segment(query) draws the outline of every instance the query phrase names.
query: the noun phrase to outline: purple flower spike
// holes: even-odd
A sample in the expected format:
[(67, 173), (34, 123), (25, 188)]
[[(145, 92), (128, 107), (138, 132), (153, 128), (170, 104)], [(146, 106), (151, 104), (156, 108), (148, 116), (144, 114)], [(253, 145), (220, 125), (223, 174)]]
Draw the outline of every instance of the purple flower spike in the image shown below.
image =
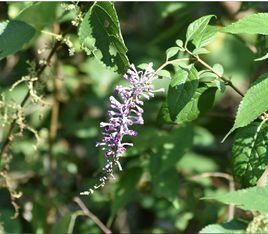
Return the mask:
[(117, 166), (120, 171), (122, 168), (119, 159), (129, 147), (134, 145), (131, 143), (123, 142), (123, 137), (127, 135), (130, 136), (137, 136), (137, 132), (129, 128), (136, 124), (143, 124), (144, 122), (142, 115), (143, 111), (142, 107), (144, 102), (140, 99), (149, 99), (154, 96), (154, 92), (161, 92), (165, 89), (154, 90), (152, 82), (158, 78), (158, 77), (152, 67), (153, 63), (150, 63), (145, 71), (137, 71), (133, 63), (123, 77), (130, 84), (125, 87), (121, 86), (117, 86), (114, 91), (115, 95), (119, 96), (117, 99), (113, 96), (110, 97), (110, 109), (108, 112), (108, 123), (102, 122), (101, 121), (100, 126), (102, 129), (102, 138), (101, 142), (98, 142), (96, 146), (105, 151), (106, 161), (106, 166), (102, 169), (103, 175), (99, 180), (99, 185), (95, 185), (94, 189), (89, 189), (89, 191), (81, 194), (87, 195), (92, 194), (96, 188), (103, 187), (105, 183), (110, 177), (114, 178), (113, 171), (114, 166)]

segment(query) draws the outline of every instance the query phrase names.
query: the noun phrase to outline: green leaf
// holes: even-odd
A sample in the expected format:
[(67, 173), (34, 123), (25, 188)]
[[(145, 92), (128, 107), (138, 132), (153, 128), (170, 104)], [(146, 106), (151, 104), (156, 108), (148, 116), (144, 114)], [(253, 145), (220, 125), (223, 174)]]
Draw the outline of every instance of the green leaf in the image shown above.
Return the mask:
[(203, 228), (199, 233), (201, 234), (205, 234), (209, 233), (213, 234), (218, 233), (224, 233), (228, 234), (233, 233), (245, 233), (246, 227), (247, 229), (247, 224), (243, 222), (236, 220), (232, 220), (232, 221), (220, 224), (211, 224)]
[[(215, 98), (215, 95), (217, 88), (213, 87), (203, 86), (198, 88), (191, 99), (185, 106), (177, 116), (175, 120), (175, 123), (182, 124), (183, 123), (190, 122), (196, 119), (200, 115), (206, 113), (213, 106)], [(174, 123), (171, 119), (167, 102), (164, 102), (162, 105), (158, 115), (157, 120), (160, 123), (164, 122), (165, 123)]]
[[(121, 34), (119, 20), (115, 9), (113, 3), (109, 2), (98, 2), (92, 5), (92, 6), (86, 14), (79, 28), (79, 32), (78, 33), (80, 41), (85, 50), (90, 53), (91, 52), (107, 66), (111, 67), (115, 70), (120, 73), (124, 73), (129, 65), (129, 62), (126, 53), (127, 49), (124, 43), (123, 38)], [(99, 50), (101, 52), (101, 56), (96, 55), (96, 50)]]
[(35, 28), (35, 29), (40, 30), (44, 28), (46, 26), (50, 25), (54, 22), (56, 15), (56, 10), (58, 3), (56, 2), (37, 2), (39, 3), (34, 3), (31, 5), (25, 8), (15, 19), (29, 24)]
[(186, 38), (186, 43), (192, 40), (193, 40), (197, 41), (194, 43), (199, 44), (202, 39), (204, 33), (210, 20), (214, 15), (206, 15), (208, 16), (204, 16), (196, 20), (189, 25), (187, 29)]
[(55, 223), (51, 230), (50, 234), (68, 233), (73, 233), (74, 226), (76, 218), (80, 215), (84, 215), (82, 211), (76, 211), (76, 212), (68, 214), (62, 217), (59, 221)]
[(268, 74), (264, 74), (255, 82), (253, 84), (249, 90), (248, 90), (240, 103), (236, 116), (235, 122), (233, 127), (232, 128), (224, 138), (223, 141), (236, 129), (242, 127), (246, 126), (252, 122), (257, 118), (264, 112), (268, 111)]
[(245, 33), (248, 34), (259, 34), (268, 35), (268, 29), (267, 25), (268, 19), (268, 13), (258, 13), (256, 14), (252, 14), (241, 19), (236, 22), (229, 25), (223, 28), (222, 29), (221, 31), (223, 32), (235, 34)]
[(262, 61), (268, 59), (268, 53), (265, 54), (265, 55), (259, 58), (254, 59), (254, 61)]
[(176, 117), (189, 101), (190, 101), (194, 94), (198, 86), (199, 81), (198, 80), (198, 73), (194, 66), (193, 65), (189, 71), (182, 69), (178, 70), (170, 83), (170, 84), (167, 96), (167, 100), (170, 116), (172, 120), (176, 120)]
[(244, 210), (256, 211), (263, 212), (268, 212), (268, 205), (267, 201), (268, 191), (268, 186), (264, 186), (266, 187), (253, 187), (223, 194), (221, 194), (213, 196), (206, 197), (203, 199), (212, 199), (221, 202), (225, 204), (232, 204)]
[(177, 42), (176, 43), (178, 47), (182, 48), (183, 46), (183, 41), (179, 39), (175, 41)]
[(213, 66), (213, 70), (215, 70), (221, 77), (224, 73), (224, 69), (222, 65), (220, 64), (214, 64)]
[(225, 93), (224, 92), (226, 88), (226, 85), (225, 84), (222, 80), (217, 79), (214, 81), (217, 87), (221, 92), (221, 93)]
[(19, 21), (14, 20), (10, 21), (7, 21), (0, 23), (0, 60), (7, 56), (11, 54), (13, 54), (20, 50), (31, 40), (35, 33), (35, 29), (33, 27), (26, 23)]
[(217, 31), (217, 28), (214, 26), (207, 25), (203, 33), (198, 37), (195, 37), (193, 40), (193, 44), (197, 47), (195, 48), (199, 48), (207, 46), (209, 44), (215, 39)]
[(197, 48), (193, 50), (193, 54), (196, 55), (202, 54), (206, 54), (210, 53), (210, 51), (204, 48)]
[(156, 74), (161, 77), (164, 77), (171, 78), (171, 75), (169, 71), (165, 70), (159, 70), (161, 71), (157, 71)]
[(245, 127), (238, 130), (235, 137), (232, 149), (233, 158), (234, 174), (237, 179), (245, 186), (256, 185), (257, 181), (260, 177), (264, 171), (268, 162), (268, 124), (252, 123)]
[(143, 64), (139, 64), (137, 67), (143, 70), (147, 70), (145, 69), (147, 68), (149, 64), (145, 63), (141, 63)]
[(175, 122), (179, 124), (187, 122), (190, 122), (197, 118), (199, 115), (204, 113), (208, 111), (213, 106), (215, 98), (215, 94), (217, 89), (214, 87), (201, 87), (196, 90), (196, 91), (193, 97), (192, 98), (177, 116)]
[(166, 58), (167, 60), (172, 57), (176, 55), (178, 53), (179, 49), (178, 47), (172, 47), (168, 49), (167, 48), (166, 54)]
[(199, 80), (203, 82), (210, 82), (215, 80), (216, 78), (217, 80), (217, 75), (214, 73), (210, 71), (206, 70), (199, 72)]

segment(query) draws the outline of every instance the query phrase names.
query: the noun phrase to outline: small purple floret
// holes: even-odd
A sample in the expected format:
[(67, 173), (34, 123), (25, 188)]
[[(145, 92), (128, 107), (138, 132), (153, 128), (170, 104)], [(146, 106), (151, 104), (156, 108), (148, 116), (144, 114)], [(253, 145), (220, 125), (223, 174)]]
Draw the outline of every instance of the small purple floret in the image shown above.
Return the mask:
[[(104, 186), (105, 182), (111, 177), (113, 177), (113, 169), (116, 164), (121, 171), (122, 169), (119, 159), (125, 152), (127, 148), (133, 146), (133, 143), (123, 142), (123, 136), (137, 136), (137, 132), (131, 129), (132, 125), (139, 124), (144, 124), (144, 120), (142, 116), (143, 112), (143, 101), (140, 99), (149, 99), (154, 96), (154, 92), (160, 92), (164, 91), (163, 89), (155, 90), (152, 84), (153, 81), (158, 78), (152, 67), (152, 63), (150, 63), (145, 71), (137, 71), (133, 63), (123, 77), (130, 84), (126, 87), (120, 86), (116, 86), (114, 93), (118, 98), (111, 96), (110, 99), (110, 109), (108, 112), (108, 122), (101, 122), (100, 126), (102, 129), (102, 140), (95, 145), (105, 152), (106, 160), (106, 164), (103, 170), (103, 175), (100, 179), (100, 183), (98, 186), (94, 186), (94, 189)], [(92, 193), (92, 188), (89, 193)]]

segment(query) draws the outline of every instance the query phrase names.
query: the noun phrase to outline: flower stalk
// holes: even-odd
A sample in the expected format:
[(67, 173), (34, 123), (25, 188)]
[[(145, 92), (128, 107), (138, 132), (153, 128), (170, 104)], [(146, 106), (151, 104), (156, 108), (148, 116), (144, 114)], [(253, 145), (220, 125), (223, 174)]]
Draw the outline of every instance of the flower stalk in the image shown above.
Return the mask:
[(120, 85), (115, 88), (115, 94), (118, 98), (114, 96), (110, 96), (110, 109), (108, 112), (108, 121), (99, 123), (102, 130), (102, 140), (95, 145), (105, 152), (106, 163), (102, 171), (102, 175), (99, 179), (99, 183), (93, 187), (94, 188), (80, 194), (85, 195), (93, 194), (94, 190), (104, 186), (106, 182), (110, 178), (114, 178), (113, 173), (115, 165), (121, 172), (122, 168), (119, 159), (124, 154), (128, 147), (132, 147), (134, 143), (128, 142), (124, 142), (123, 139), (126, 136), (137, 136), (138, 133), (135, 130), (131, 129), (133, 125), (139, 124), (140, 125), (144, 124), (143, 111), (144, 99), (148, 100), (153, 97), (155, 92), (163, 92), (164, 89), (155, 90), (152, 84), (152, 82), (158, 78), (157, 74), (153, 69), (153, 65), (151, 62), (147, 67), (145, 71), (137, 71), (133, 63), (123, 77), (128, 82), (128, 86), (122, 86)]

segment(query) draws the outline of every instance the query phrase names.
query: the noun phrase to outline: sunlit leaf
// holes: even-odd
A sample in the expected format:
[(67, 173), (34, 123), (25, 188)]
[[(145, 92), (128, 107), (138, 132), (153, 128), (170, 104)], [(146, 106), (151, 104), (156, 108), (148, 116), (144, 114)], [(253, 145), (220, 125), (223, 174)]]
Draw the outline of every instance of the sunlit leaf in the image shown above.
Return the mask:
[(268, 110), (268, 74), (263, 74), (257, 81), (253, 83), (249, 90), (248, 90), (240, 103), (236, 116), (235, 122), (233, 127), (232, 128), (225, 137), (224, 139), (226, 139), (235, 129), (246, 126), (252, 122), (257, 118), (264, 112)]
[(245, 189), (237, 190), (233, 192), (230, 192), (213, 196), (206, 197), (203, 199), (211, 199), (227, 204), (233, 204), (240, 208), (240, 209), (254, 211), (264, 212), (268, 212), (267, 195), (268, 197), (268, 186), (264, 187), (253, 187)]
[(86, 14), (79, 28), (79, 38), (82, 45), (88, 52), (95, 53), (95, 49), (99, 49), (102, 55), (97, 57), (107, 66), (114, 68), (118, 73), (124, 73), (129, 66), (129, 62), (126, 54), (127, 50), (122, 37), (118, 17), (115, 9), (113, 3), (109, 2), (96, 2), (89, 10)]
[(236, 34), (244, 33), (247, 34), (259, 34), (268, 35), (268, 29), (267, 25), (268, 19), (268, 13), (255, 13), (257, 14), (252, 14), (245, 17), (241, 19), (236, 22), (229, 25), (223, 28), (221, 31), (224, 32)]
[(193, 65), (189, 71), (181, 69), (177, 71), (175, 75), (172, 79), (170, 83), (170, 84), (167, 97), (167, 101), (170, 114), (172, 120), (176, 120), (176, 117), (185, 106), (191, 99), (195, 92), (198, 86), (199, 81), (198, 80), (198, 73), (194, 66)]

